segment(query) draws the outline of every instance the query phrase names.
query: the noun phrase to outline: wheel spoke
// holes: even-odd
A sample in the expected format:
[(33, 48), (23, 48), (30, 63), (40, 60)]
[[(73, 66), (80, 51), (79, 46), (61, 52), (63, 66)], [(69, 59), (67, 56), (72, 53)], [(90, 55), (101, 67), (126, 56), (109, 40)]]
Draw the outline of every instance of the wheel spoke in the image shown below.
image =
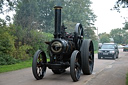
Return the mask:
[(78, 51), (74, 51), (71, 56), (71, 58), (70, 65), (71, 63), (70, 70), (71, 76), (73, 80), (74, 82), (75, 80), (75, 82), (79, 80), (81, 73), (81, 67), (79, 62), (80, 60), (80, 56)]
[(41, 63), (40, 62), (38, 63), (37, 61), (37, 67), (41, 67)]
[(36, 79), (39, 80), (43, 78), (46, 71), (46, 67), (45, 63), (47, 63), (46, 58), (46, 57), (45, 53), (39, 50), (35, 53), (33, 60), (32, 67), (33, 74)]

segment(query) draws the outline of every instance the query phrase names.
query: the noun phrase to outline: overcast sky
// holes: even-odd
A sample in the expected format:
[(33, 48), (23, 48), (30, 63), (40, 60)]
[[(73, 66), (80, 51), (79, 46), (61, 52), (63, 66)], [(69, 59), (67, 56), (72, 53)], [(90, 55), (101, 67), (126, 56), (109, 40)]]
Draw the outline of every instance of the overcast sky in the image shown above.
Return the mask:
[(118, 0), (90, 0), (94, 3), (91, 5), (95, 15), (97, 15), (97, 21), (93, 24), (95, 24), (95, 27), (97, 27), (99, 31), (97, 32), (101, 33), (105, 32), (109, 33), (112, 29), (118, 28), (122, 28), (124, 25), (122, 24), (126, 21), (120, 16), (126, 16), (126, 13), (128, 17), (128, 7), (126, 10), (126, 8), (121, 10), (121, 13), (119, 13), (115, 10), (111, 11), (110, 9), (114, 7), (113, 6), (116, 4), (114, 3)]
[[(122, 28), (124, 26), (123, 24), (125, 21), (122, 16), (128, 17), (128, 8), (122, 9), (121, 8), (121, 13), (119, 13), (115, 10), (111, 11), (110, 9), (112, 9), (115, 4), (117, 0), (91, 0), (93, 4), (91, 6), (92, 10), (93, 10), (95, 15), (97, 16), (97, 20), (94, 24), (96, 25), (94, 26), (98, 28), (98, 33), (101, 33), (105, 32), (109, 33), (112, 29), (118, 28)], [(0, 15), (0, 17), (5, 18), (5, 17), (4, 15)], [(12, 17), (12, 13), (11, 12), (9, 15), (11, 14), (11, 18)], [(96, 30), (95, 32), (97, 32)]]

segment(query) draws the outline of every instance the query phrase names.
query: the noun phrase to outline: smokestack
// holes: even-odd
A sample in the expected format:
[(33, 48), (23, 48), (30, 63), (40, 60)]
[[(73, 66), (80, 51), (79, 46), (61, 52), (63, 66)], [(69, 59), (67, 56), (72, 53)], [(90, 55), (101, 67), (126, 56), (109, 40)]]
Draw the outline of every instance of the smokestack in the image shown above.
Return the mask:
[(62, 7), (60, 6), (56, 6), (54, 7), (55, 11), (55, 27), (54, 38), (60, 38), (61, 34), (61, 11)]

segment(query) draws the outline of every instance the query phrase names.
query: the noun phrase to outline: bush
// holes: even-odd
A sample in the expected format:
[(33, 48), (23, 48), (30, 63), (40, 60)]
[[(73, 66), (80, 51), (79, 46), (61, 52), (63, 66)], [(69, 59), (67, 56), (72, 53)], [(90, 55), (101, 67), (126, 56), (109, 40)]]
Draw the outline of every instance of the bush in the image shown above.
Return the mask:
[(0, 65), (9, 65), (14, 64), (18, 62), (18, 60), (17, 60), (11, 56), (6, 54), (2, 54), (4, 53), (0, 54)]
[[(45, 51), (45, 53), (47, 53), (47, 51), (48, 45), (44, 42), (51, 41), (53, 38), (53, 34), (43, 32), (35, 30), (32, 30), (31, 33), (31, 40), (33, 41), (28, 44), (31, 45), (33, 49), (30, 50), (31, 57), (32, 56), (33, 56), (35, 52), (39, 49)], [(46, 54), (46, 55), (47, 55), (48, 54)]]
[(15, 58), (19, 60), (23, 60), (21, 61), (28, 60), (30, 57), (30, 53), (28, 52), (31, 48), (32, 50), (32, 47), (28, 45), (23, 45), (18, 48), (16, 50), (13, 55), (14, 57)]

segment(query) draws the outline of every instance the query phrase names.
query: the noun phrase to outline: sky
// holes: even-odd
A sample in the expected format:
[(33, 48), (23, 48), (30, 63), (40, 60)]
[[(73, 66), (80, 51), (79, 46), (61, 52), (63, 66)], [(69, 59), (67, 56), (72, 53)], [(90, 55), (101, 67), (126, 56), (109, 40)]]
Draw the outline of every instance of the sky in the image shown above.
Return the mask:
[[(107, 33), (111, 33), (109, 32), (113, 29), (120, 28), (124, 27), (123, 23), (126, 21), (122, 18), (127, 16), (128, 18), (128, 8), (121, 9), (121, 13), (119, 13), (115, 10), (111, 11), (113, 10), (109, 10), (112, 9), (115, 4), (117, 0), (91, 0), (92, 2), (91, 8), (96, 16), (97, 16), (95, 23), (94, 23), (96, 28), (98, 28), (98, 34), (101, 33), (105, 32)], [(10, 13), (6, 15), (10, 15), (11, 17), (12, 18), (14, 13)], [(5, 15), (0, 15), (1, 18), (2, 16), (2, 19), (5, 19)], [(97, 34), (97, 32), (95, 29), (95, 33)], [(121, 17), (122, 16), (124, 17)]]
[[(97, 17), (96, 19), (98, 20), (94, 22), (96, 23), (94, 23), (96, 28), (98, 28), (98, 33), (104, 33), (102, 32), (111, 33), (109, 32), (113, 29), (120, 28), (124, 27), (123, 23), (125, 22), (124, 18), (123, 18), (125, 16), (125, 17), (127, 16), (128, 18), (128, 8), (125, 8), (121, 9), (121, 13), (119, 13), (115, 10), (111, 11), (113, 10), (109, 10), (113, 8), (117, 0), (91, 0), (93, 4), (92, 3), (91, 7), (94, 13)], [(122, 16), (123, 16), (123, 17), (120, 17)]]

